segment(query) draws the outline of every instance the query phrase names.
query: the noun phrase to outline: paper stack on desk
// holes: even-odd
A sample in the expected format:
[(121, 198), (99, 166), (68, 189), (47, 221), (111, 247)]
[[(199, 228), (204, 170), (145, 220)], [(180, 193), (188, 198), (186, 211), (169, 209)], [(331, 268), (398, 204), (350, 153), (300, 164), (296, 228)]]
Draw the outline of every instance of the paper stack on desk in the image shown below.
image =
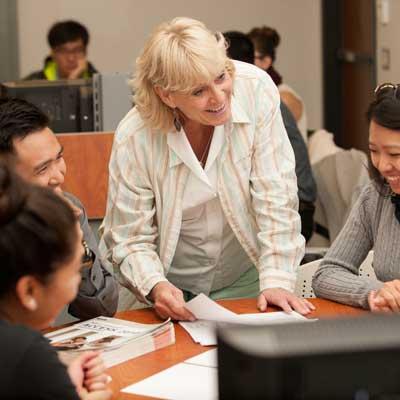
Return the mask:
[(175, 343), (175, 334), (174, 327), (171, 321), (167, 320), (159, 324), (146, 324), (106, 317), (98, 317), (93, 319), (78, 323), (52, 332), (46, 335), (46, 336), (57, 350), (64, 352), (65, 356), (75, 357), (77, 352), (89, 350), (101, 350), (104, 363), (108, 367), (121, 363), (127, 360), (159, 349)]
[(180, 325), (188, 332), (195, 342), (199, 343), (204, 346), (217, 345), (217, 340), (215, 330), (217, 323), (233, 323), (251, 325), (261, 325), (297, 322), (301, 321), (306, 322), (313, 321), (306, 318), (298, 313), (293, 311), (289, 314), (284, 312), (261, 313), (247, 314), (237, 314), (224, 308), (203, 294), (201, 294), (190, 301), (186, 303), (186, 307), (197, 319), (197, 321), (191, 322), (179, 322)]

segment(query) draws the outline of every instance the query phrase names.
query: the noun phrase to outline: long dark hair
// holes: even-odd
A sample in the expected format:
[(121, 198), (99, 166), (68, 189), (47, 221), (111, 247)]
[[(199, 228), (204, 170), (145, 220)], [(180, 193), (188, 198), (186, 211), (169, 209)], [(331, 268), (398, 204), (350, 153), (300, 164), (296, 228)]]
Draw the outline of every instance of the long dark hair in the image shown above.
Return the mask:
[[(369, 125), (373, 121), (377, 124), (385, 128), (392, 130), (399, 131), (399, 139), (400, 137), (400, 92), (397, 85), (387, 84), (382, 84), (375, 90), (375, 100), (370, 104), (366, 114)], [(381, 195), (389, 190), (385, 190), (386, 182), (378, 170), (373, 165), (370, 153), (369, 152), (368, 160), (370, 177), (373, 181)]]
[(32, 185), (24, 182), (4, 165), (0, 164), (0, 297), (12, 291), (20, 278), (25, 275), (32, 275), (45, 283), (52, 273), (58, 269), (60, 265), (67, 262), (73, 257), (77, 239), (76, 218), (70, 206), (50, 189)]

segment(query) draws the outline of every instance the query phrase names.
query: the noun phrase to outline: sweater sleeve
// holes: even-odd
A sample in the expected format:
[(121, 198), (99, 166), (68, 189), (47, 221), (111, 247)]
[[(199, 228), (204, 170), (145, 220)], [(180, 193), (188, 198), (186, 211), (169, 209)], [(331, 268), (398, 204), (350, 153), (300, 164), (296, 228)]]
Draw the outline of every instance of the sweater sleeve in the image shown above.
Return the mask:
[(368, 253), (373, 247), (373, 236), (372, 217), (377, 207), (377, 197), (372, 186), (368, 186), (363, 192), (357, 202), (354, 206), (345, 225), (321, 263), (319, 268), (314, 276), (312, 285), (315, 293), (317, 296), (353, 306), (359, 307), (368, 308), (368, 295), (371, 290), (376, 290), (383, 286), (381, 282), (358, 275), (359, 267), (366, 257)]

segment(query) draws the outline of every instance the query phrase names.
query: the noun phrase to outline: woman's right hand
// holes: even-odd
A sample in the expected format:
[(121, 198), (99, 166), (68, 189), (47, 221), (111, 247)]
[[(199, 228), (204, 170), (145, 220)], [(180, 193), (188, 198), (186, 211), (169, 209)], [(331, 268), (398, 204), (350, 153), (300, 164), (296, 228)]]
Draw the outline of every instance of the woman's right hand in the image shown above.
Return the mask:
[(385, 282), (383, 286), (377, 291), (371, 291), (368, 297), (368, 301), (370, 308), (372, 312), (400, 312), (400, 280), (393, 280), (391, 281)]
[(105, 366), (98, 352), (91, 351), (83, 353), (79, 356), (69, 361), (67, 364), (68, 373), (81, 399), (88, 400), (107, 400), (112, 398), (112, 392), (106, 388), (108, 377), (105, 373)]
[(150, 297), (154, 303), (154, 309), (160, 317), (164, 319), (169, 317), (174, 320), (187, 320), (192, 321), (196, 320), (193, 314), (185, 308), (185, 303), (182, 291), (170, 283), (164, 281), (156, 284), (150, 292)]

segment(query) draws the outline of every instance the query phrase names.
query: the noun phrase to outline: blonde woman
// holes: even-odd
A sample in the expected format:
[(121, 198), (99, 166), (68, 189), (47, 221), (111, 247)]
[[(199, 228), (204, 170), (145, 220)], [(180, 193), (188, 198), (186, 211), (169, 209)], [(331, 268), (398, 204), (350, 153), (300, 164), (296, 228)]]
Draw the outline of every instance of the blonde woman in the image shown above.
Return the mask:
[(296, 276), (296, 268), (303, 256), (304, 240), (300, 233), (294, 156), (283, 125), (279, 107), (279, 93), (269, 77), (256, 67), (227, 59), (224, 37), (209, 31), (201, 22), (187, 18), (178, 18), (159, 26), (150, 37), (136, 63), (136, 73), (133, 83), (136, 105), (121, 122), (116, 132), (111, 159), (107, 210), (102, 229), (101, 252), (113, 265), (121, 283), (132, 291), (143, 302), (152, 302), (160, 317), (171, 317), (177, 320), (194, 320), (193, 316), (185, 307), (185, 302), (198, 293), (204, 293), (214, 299), (258, 296), (258, 307), (262, 312), (270, 304), (305, 314), (314, 308), (308, 301), (297, 298), (292, 292)]

